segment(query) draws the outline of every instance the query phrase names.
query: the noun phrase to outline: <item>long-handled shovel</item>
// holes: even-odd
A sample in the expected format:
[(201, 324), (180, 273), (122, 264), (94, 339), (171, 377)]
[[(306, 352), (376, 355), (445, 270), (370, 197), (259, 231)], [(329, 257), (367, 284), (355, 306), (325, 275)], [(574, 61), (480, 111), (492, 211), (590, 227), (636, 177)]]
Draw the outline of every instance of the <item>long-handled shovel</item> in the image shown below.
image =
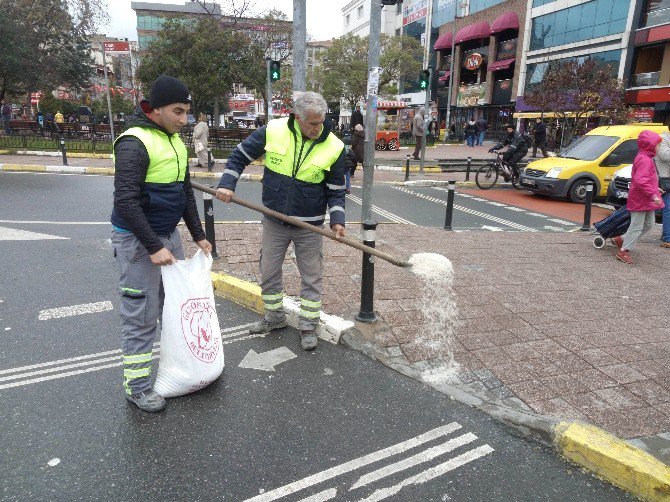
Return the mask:
[[(315, 232), (364, 252), (382, 259), (400, 267), (411, 267), (412, 265), (391, 255), (365, 245), (355, 240), (345, 237), (336, 237), (335, 232), (312, 225), (290, 216), (288, 216), (265, 207), (261, 205), (250, 202), (233, 195), (232, 202), (293, 225), (302, 228)], [(191, 180), (192, 187), (209, 194), (216, 196), (216, 190)]]

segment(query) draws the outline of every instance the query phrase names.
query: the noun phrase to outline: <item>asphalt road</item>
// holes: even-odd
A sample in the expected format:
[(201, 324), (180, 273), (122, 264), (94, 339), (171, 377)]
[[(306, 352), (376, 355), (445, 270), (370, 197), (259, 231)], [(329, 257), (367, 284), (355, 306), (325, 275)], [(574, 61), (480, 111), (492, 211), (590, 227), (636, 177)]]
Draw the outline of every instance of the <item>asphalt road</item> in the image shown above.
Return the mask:
[[(4, 260), (0, 285), (0, 438), (1, 500), (258, 500), (394, 500), (398, 501), (499, 500), (611, 501), (628, 499), (624, 494), (564, 462), (554, 452), (518, 437), (486, 415), (454, 401), (420, 383), (400, 375), (354, 351), (323, 342), (313, 354), (300, 350), (297, 332), (290, 328), (269, 337), (248, 338), (245, 326), (259, 316), (219, 299), (217, 310), (223, 332), (226, 367), (220, 380), (198, 393), (171, 400), (165, 413), (146, 415), (125, 402), (122, 394), (115, 268), (108, 243), (111, 179), (99, 177), (4, 174), (0, 174), (0, 254)], [(263, 354), (282, 347), (296, 356), (267, 371), (239, 366), (251, 350)]]

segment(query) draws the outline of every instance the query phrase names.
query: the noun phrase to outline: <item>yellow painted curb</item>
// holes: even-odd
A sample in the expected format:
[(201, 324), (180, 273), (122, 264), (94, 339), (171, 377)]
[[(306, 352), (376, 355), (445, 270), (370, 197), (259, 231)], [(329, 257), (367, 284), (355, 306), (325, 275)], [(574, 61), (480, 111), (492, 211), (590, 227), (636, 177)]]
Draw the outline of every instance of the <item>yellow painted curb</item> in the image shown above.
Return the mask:
[(113, 175), (115, 171), (114, 168), (100, 167), (88, 167), (86, 168), (85, 169), (85, 173), (88, 174), (94, 174)]
[[(424, 167), (424, 172), (436, 173), (440, 173), (442, 172), (441, 168), (437, 167)], [(409, 171), (412, 172), (417, 173), (415, 172), (420, 172), (420, 167), (416, 166), (410, 166), (410, 167)], [(405, 172), (406, 168), (402, 168), (402, 172)]]
[(108, 159), (112, 157), (111, 154), (100, 154), (92, 153), (72, 152), (73, 153), (69, 152), (67, 154), (68, 157), (77, 158), (99, 158)]
[(255, 174), (251, 174), (249, 178), (251, 182), (252, 181), (262, 181), (263, 177), (262, 175)]
[(213, 286), (216, 294), (233, 301), (258, 313), (263, 313), (264, 309), (261, 294), (261, 288), (257, 285), (226, 274), (211, 272)]
[(554, 444), (559, 452), (569, 460), (590, 470), (600, 477), (612, 483), (646, 501), (670, 501), (670, 468), (656, 458), (595, 426), (576, 422), (561, 422), (555, 428)]
[(46, 165), (34, 165), (12, 164), (5, 164), (2, 166), (2, 170), (7, 171), (15, 171), (38, 172), (46, 172)]
[(212, 172), (191, 172), (190, 175), (193, 178), (212, 179), (216, 179), (220, 178), (222, 173)]
[(4, 150), (0, 149), (0, 154), (13, 154), (14, 151), (12, 150)]

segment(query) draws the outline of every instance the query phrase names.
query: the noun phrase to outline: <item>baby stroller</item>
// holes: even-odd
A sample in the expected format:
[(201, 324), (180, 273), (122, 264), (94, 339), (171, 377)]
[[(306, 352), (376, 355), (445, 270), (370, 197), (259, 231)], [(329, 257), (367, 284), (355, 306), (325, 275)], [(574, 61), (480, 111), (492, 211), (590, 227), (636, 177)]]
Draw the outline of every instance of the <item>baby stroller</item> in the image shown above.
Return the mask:
[(594, 236), (593, 245), (598, 249), (604, 247), (606, 239), (608, 239), (625, 234), (630, 224), (630, 213), (625, 206), (623, 206), (604, 219), (593, 224), (598, 234), (595, 238)]

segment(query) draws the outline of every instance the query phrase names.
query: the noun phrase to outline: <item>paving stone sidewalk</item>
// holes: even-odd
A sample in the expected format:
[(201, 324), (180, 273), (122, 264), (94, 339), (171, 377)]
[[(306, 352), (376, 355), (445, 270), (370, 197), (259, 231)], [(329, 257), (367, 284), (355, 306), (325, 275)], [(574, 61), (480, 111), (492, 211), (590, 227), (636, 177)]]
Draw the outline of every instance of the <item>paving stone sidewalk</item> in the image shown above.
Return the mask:
[[(439, 253), (451, 259), (455, 272), (453, 287), (459, 312), (453, 348), (460, 371), (452, 383), (469, 390), (482, 391), (507, 404), (562, 418), (584, 419), (626, 439), (670, 431), (670, 314), (667, 285), (670, 281), (670, 252), (659, 247), (660, 230), (656, 228), (642, 239), (633, 253), (635, 264), (629, 267), (615, 260), (613, 246), (595, 250), (587, 233), (448, 232), (438, 229), (384, 224), (378, 228), (378, 249), (403, 257), (419, 252)], [(435, 367), (441, 351), (424, 342), (424, 335), (431, 330), (420, 310), (424, 286), (413, 274), (377, 259), (375, 274), (375, 307), (380, 321), (373, 326), (356, 323), (367, 340), (379, 349), (419, 367)], [(361, 254), (353, 249), (326, 239), (323, 311), (352, 320), (360, 303)], [(252, 281), (258, 281), (259, 224), (222, 224), (217, 226), (217, 245), (220, 258), (215, 269)], [(283, 267), (287, 294), (298, 297), (299, 277), (294, 260), (288, 257)], [(361, 228), (349, 225), (348, 236), (357, 237)]]

